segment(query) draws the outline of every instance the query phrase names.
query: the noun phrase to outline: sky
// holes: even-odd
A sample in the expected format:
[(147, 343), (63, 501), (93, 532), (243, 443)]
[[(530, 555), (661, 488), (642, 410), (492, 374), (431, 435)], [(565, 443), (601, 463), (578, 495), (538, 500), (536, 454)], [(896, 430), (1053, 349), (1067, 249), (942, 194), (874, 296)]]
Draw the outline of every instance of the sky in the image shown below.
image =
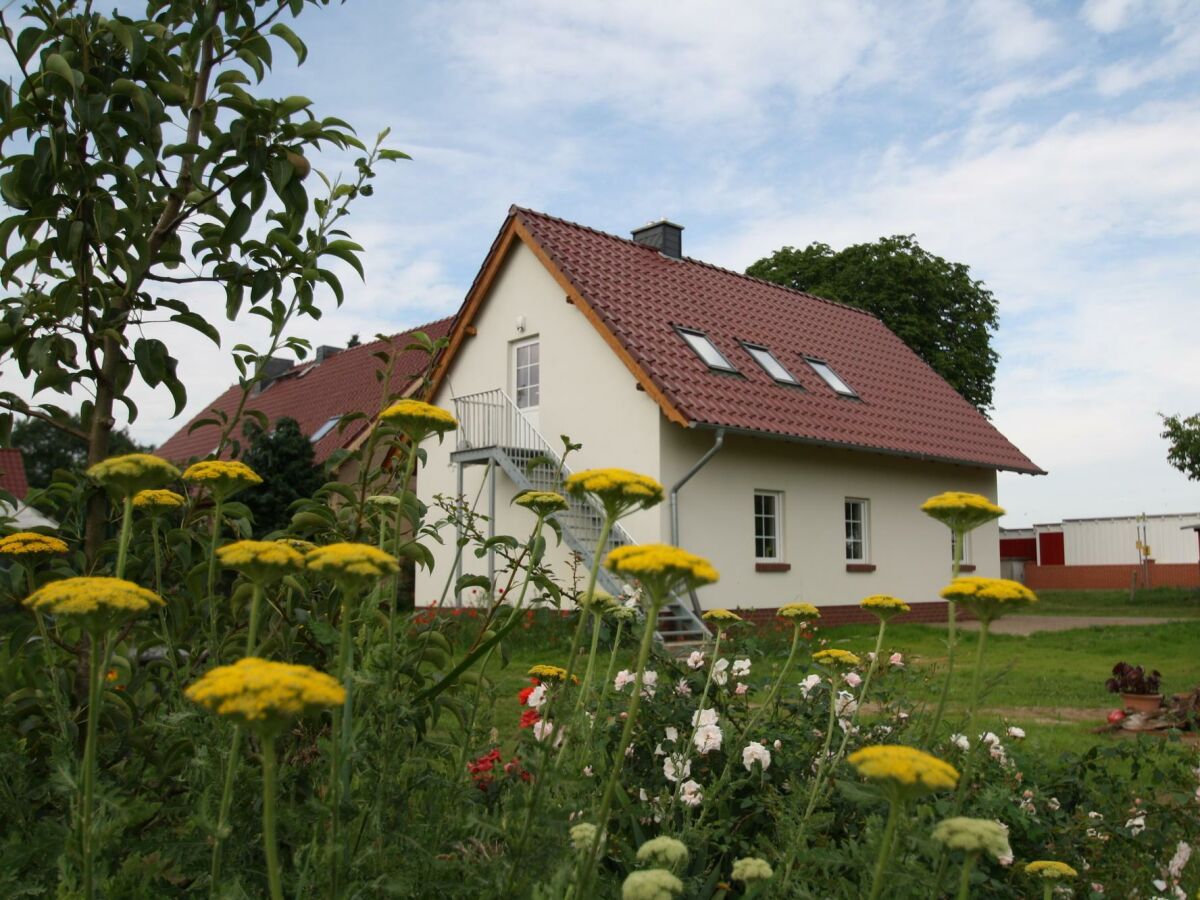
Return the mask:
[[(292, 26), (309, 43), (309, 60), (299, 69), (282, 46), (264, 92), (311, 97), (317, 114), (344, 117), (366, 137), (390, 126), (389, 146), (409, 152), (414, 160), (386, 166), (373, 196), (356, 206), (346, 228), (365, 248), (366, 282), (349, 281), (346, 305), (293, 330), (319, 344), (394, 331), (454, 313), (513, 202), (618, 234), (664, 216), (684, 225), (684, 254), (738, 270), (782, 246), (822, 241), (837, 247), (893, 234), (913, 234), (926, 250), (968, 266), (995, 293), (1000, 309), (994, 424), (1050, 475), (1000, 474), (999, 492), (1008, 527), (1077, 517), (1200, 511), (1200, 487), (1167, 465), (1158, 413), (1200, 412), (1200, 358), (1196, 355), (1200, 265), (1200, 4), (1178, 0), (907, 2), (562, 2), (547, 0), (444, 0), (437, 4), (354, 0), (307, 10)], [(190, 404), (177, 420), (166, 392), (139, 391), (135, 437), (162, 440), (236, 378), (227, 350), (241, 339), (262, 346), (263, 334), (251, 320), (224, 324), (225, 351), (190, 337), (177, 345)], [(350, 170), (352, 157), (331, 153), (312, 160), (326, 174)], [(190, 295), (193, 306), (217, 323), (222, 295)]]

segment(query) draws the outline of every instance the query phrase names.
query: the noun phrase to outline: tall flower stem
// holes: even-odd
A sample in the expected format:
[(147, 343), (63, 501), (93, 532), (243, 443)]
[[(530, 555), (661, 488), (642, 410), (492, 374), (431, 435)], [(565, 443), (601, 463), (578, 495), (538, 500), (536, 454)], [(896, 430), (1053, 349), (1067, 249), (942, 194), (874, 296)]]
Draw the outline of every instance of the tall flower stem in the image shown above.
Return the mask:
[(340, 603), (339, 640), (335, 677), (345, 690), (345, 701), (341, 708), (333, 708), (331, 738), (330, 801), (331, 805), (330, 856), (331, 897), (338, 897), (342, 858), (348, 851), (348, 844), (341, 833), (341, 809), (349, 776), (345, 758), (352, 734), (352, 698), (350, 680), (352, 647), (351, 643), (352, 607), (349, 585), (339, 585)]
[[(154, 560), (155, 584), (155, 591), (161, 598), (163, 595), (163, 568), (162, 551), (160, 539), (159, 517), (155, 514), (151, 519), (151, 532)], [(178, 681), (178, 661), (170, 628), (167, 617), (165, 605), (158, 608), (158, 613), (160, 625), (163, 633), (163, 640), (170, 662), (172, 671)]]
[[(47, 674), (51, 681), (50, 691), (64, 746), (68, 746), (70, 742), (68, 723), (69, 717), (68, 707), (59, 682), (53, 660), (52, 645), (44, 616), (40, 610), (34, 609), (33, 613), (41, 642), (43, 662)], [(26, 565), (27, 592), (31, 596), (36, 590), (36, 580), (33, 565)]]
[(108, 653), (107, 635), (101, 632), (92, 632), (90, 638), (88, 716), (86, 727), (82, 779), (81, 818), (81, 838), (85, 900), (92, 900), (95, 896), (95, 879), (94, 874), (95, 852), (93, 820), (97, 748), (97, 729), (102, 710), (102, 681)]
[(218, 496), (214, 496), (206, 586), (209, 605), (210, 651), (215, 657), (217, 646), (217, 599), (216, 595), (217, 565), (216, 551), (219, 543), (222, 518), (222, 499)]
[[(219, 885), (222, 866), (223, 846), (227, 835), (229, 816), (232, 804), (233, 789), (240, 760), (240, 747), (242, 739), (242, 727), (235, 724), (231, 738), (230, 747), (226, 762), (222, 793), (218, 809), (218, 817), (210, 869), (210, 895), (215, 896)], [(260, 583), (255, 581), (252, 586), (252, 596), (250, 606), (250, 617), (247, 633), (245, 656), (253, 656), (256, 648), (257, 633), (264, 589)]]
[(830, 682), (830, 709), (824, 742), (817, 763), (817, 768), (804, 812), (800, 820), (797, 832), (790, 842), (790, 846), (783, 869), (783, 875), (780, 885), (780, 892), (784, 894), (790, 881), (797, 853), (803, 845), (808, 822), (818, 802), (823, 784), (823, 777), (827, 767), (829, 752), (832, 742), (833, 730), (836, 724), (838, 692), (836, 682), (831, 675)]
[(591, 896), (589, 892), (599, 852), (604, 839), (607, 823), (625, 759), (624, 749), (629, 745), (640, 708), (643, 685), (643, 675), (653, 642), (659, 611), (666, 599), (666, 595), (650, 597), (650, 609), (645, 622), (637, 659), (635, 681), (624, 724), (603, 794), (596, 821), (596, 832), (590, 848), (581, 858), (574, 897), (583, 899)]
[(962, 868), (956, 900), (969, 900), (970, 892), (970, 876), (979, 855), (978, 851), (967, 853)]
[(586, 751), (590, 755), (596, 722), (604, 708), (614, 675), (617, 657), (624, 628), (624, 621), (618, 621), (606, 671), (601, 686), (600, 693), (594, 716), (589, 723), (588, 737)]
[(117, 578), (124, 578), (128, 555), (128, 549), (132, 532), (133, 506), (132, 495), (126, 495), (123, 501), (122, 521), (118, 544), (118, 554), (115, 573)]
[[(947, 602), (947, 654), (946, 673), (939, 699), (925, 742), (926, 748), (931, 747), (936, 740), (943, 716), (951, 685), (955, 660), (956, 640), (956, 620), (957, 608), (955, 603)], [(952, 529), (954, 540), (952, 570), (952, 580), (959, 577), (962, 563), (965, 529), (957, 527)]]
[[(593, 554), (593, 559), (589, 571), (588, 581), (583, 597), (588, 599), (590, 607), (598, 576), (598, 572), (604, 556), (604, 550), (616, 520), (612, 513), (606, 513)], [(597, 637), (594, 633), (584, 680), (576, 702), (575, 713), (583, 708), (585, 698), (590, 691), (592, 670), (597, 647)], [(573, 638), (567, 669), (567, 678), (568, 682), (573, 673), (584, 622), (588, 617), (584, 609), (580, 609), (580, 619)]]
[(874, 871), (871, 889), (868, 900), (878, 900), (882, 893), (886, 869), (891, 856), (894, 838), (901, 812), (902, 803), (896, 799), (891, 799), (888, 816), (886, 822)]
[(262, 739), (263, 791), (262, 821), (263, 839), (270, 895), (273, 900), (283, 900), (276, 834), (276, 797), (277, 765), (274, 734), (263, 734)]

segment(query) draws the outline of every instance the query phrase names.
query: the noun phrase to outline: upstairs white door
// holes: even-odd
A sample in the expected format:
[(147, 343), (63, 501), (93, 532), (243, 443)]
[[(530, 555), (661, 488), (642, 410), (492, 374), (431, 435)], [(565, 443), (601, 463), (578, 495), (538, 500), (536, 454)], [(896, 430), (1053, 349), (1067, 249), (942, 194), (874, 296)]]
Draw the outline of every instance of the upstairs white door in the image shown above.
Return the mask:
[(539, 429), (540, 383), (540, 344), (537, 336), (512, 343), (511, 351), (511, 387), (513, 400), (525, 418), (535, 429)]

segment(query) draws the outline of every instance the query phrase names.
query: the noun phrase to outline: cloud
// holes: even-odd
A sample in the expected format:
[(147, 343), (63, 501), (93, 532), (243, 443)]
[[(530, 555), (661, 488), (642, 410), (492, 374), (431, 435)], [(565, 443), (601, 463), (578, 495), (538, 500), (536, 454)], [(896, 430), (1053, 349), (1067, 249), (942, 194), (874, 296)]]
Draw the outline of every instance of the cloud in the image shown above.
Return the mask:
[(1101, 95), (1108, 97), (1118, 96), (1158, 82), (1169, 82), (1197, 72), (1200, 68), (1200, 8), (1194, 4), (1180, 7), (1168, 4), (1159, 8), (1161, 25), (1167, 29), (1160, 45), (1150, 52), (1102, 66), (1096, 74), (1096, 86)]
[(1080, 14), (1091, 27), (1097, 31), (1104, 33), (1112, 33), (1120, 30), (1126, 25), (1131, 13), (1138, 7), (1142, 5), (1141, 0), (1087, 0), (1081, 9)]
[(968, 15), (975, 27), (983, 33), (987, 50), (995, 61), (1002, 63), (1026, 62), (1040, 58), (1058, 46), (1059, 38), (1054, 23), (1039, 17), (1024, 3), (1019, 0), (977, 0), (971, 6)]

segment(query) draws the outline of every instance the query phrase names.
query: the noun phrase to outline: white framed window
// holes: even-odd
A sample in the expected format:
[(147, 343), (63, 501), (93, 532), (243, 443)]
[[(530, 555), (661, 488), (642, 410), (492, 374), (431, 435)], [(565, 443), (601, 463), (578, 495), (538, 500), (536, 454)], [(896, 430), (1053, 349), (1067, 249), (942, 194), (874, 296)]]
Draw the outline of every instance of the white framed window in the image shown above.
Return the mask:
[(519, 409), (537, 409), (540, 404), (540, 342), (536, 337), (514, 343), (512, 353), (514, 401)]
[(711, 368), (735, 373), (738, 371), (734, 365), (728, 361), (707, 336), (702, 332), (679, 328), (678, 332), (700, 359)]
[(806, 357), (808, 364), (825, 382), (831, 388), (840, 395), (850, 397), (858, 397), (857, 393), (836, 373), (828, 363), (818, 359)]
[(867, 562), (869, 558), (869, 501), (861, 498), (846, 498), (844, 502), (845, 552), (847, 562)]
[[(967, 564), (971, 562), (971, 549), (972, 545), (971, 536), (968, 532), (964, 537), (962, 556), (962, 563)], [(952, 562), (955, 555), (955, 547), (957, 540), (957, 536), (955, 532), (951, 531), (950, 548), (950, 558)]]
[(772, 491), (754, 491), (754, 525), (755, 559), (760, 562), (777, 562), (783, 560), (783, 493)]
[(797, 378), (786, 368), (782, 364), (769, 349), (761, 346), (743, 343), (743, 346), (747, 352), (775, 381), (786, 384), (799, 385)]
[(334, 415), (323, 424), (310, 436), (310, 442), (315, 444), (327, 435), (338, 423), (341, 417), (340, 415)]

